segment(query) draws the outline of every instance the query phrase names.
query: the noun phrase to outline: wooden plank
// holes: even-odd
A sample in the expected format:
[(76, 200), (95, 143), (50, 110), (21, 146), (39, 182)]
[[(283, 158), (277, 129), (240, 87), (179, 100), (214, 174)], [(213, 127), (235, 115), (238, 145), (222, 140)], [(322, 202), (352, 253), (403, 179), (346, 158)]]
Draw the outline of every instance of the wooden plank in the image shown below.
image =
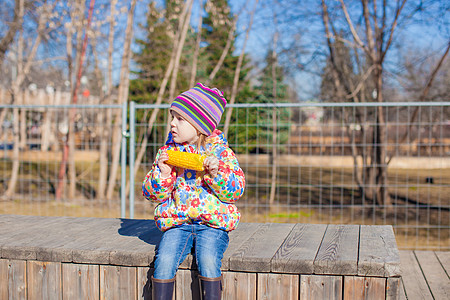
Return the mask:
[(358, 275), (363, 276), (371, 276), (394, 277), (401, 275), (399, 254), (392, 226), (388, 225), (379, 226), (371, 225), (361, 225), (359, 257), (358, 266)]
[(432, 294), (435, 299), (450, 299), (450, 280), (442, 267), (442, 266), (433, 251), (415, 251), (415, 254)]
[(258, 230), (234, 253), (230, 256), (230, 270), (237, 271), (260, 272), (271, 272), (271, 261), (277, 251), (294, 226), (294, 224), (282, 224), (268, 223), (260, 226)]
[(100, 300), (108, 300), (137, 299), (137, 271), (135, 267), (116, 266), (100, 265)]
[(272, 261), (272, 272), (302, 274), (312, 274), (314, 269), (314, 260), (316, 256), (327, 227), (325, 224), (296, 224), (295, 226), (276, 253)]
[(27, 299), (27, 288), (26, 283), (27, 285), (26, 266), (26, 261), (20, 260), (9, 260), (8, 269), (8, 289), (9, 299), (16, 299), (20, 300), (23, 299)]
[(61, 270), (61, 263), (55, 262), (27, 261), (27, 281), (28, 297), (31, 299), (62, 299)]
[(196, 271), (190, 270), (178, 269), (176, 276), (175, 299), (179, 300), (190, 299), (196, 300), (200, 300), (200, 294), (199, 279), (196, 273)]
[(391, 277), (386, 279), (386, 300), (396, 300), (400, 299), (401, 292), (403, 288), (402, 287), (401, 277)]
[(77, 299), (81, 300), (88, 299), (99, 299), (100, 292), (99, 289), (99, 266), (90, 264), (80, 264), (62, 263), (63, 299)]
[(257, 295), (257, 273), (228, 272), (223, 272), (223, 287), (222, 300), (233, 300), (237, 299), (242, 300), (255, 300)]
[(64, 246), (71, 244), (81, 243), (86, 237), (85, 235), (80, 233), (85, 231), (86, 226), (90, 226), (83, 220), (77, 220), (77, 218), (67, 218), (64, 223), (58, 225), (58, 233), (53, 230), (49, 232), (50, 239), (45, 239), (44, 237), (45, 244), (38, 244), (36, 256), (37, 260), (45, 261), (64, 262), (73, 262), (72, 248)]
[(156, 246), (159, 244), (162, 234), (162, 233), (156, 226), (154, 220), (137, 220), (120, 219), (120, 228), (116, 231), (120, 234), (112, 234), (110, 240), (98, 247), (98, 251), (104, 249), (110, 251), (110, 264), (129, 266), (149, 266), (154, 256)]
[(400, 258), (402, 269), (402, 279), (405, 289), (407, 300), (424, 299), (432, 299), (432, 296), (429, 290), (426, 282), (419, 265), (413, 252), (411, 251), (399, 251)]
[(337, 300), (342, 299), (342, 289), (343, 281), (342, 276), (336, 276), (314, 275), (300, 275), (300, 299), (306, 299), (313, 300), (318, 299)]
[(91, 228), (86, 228), (86, 239), (82, 243), (78, 243), (75, 245), (70, 245), (73, 249), (72, 253), (73, 257), (73, 262), (80, 263), (105, 264), (109, 264), (109, 256), (110, 250), (104, 249), (98, 249), (103, 245), (115, 234), (117, 234), (118, 224), (118, 220), (114, 219), (102, 219), (98, 218)]
[(449, 277), (450, 273), (450, 251), (445, 252), (443, 251), (436, 251), (435, 253), (437, 257), (445, 271), (448, 277)]
[(152, 290), (151, 283), (151, 277), (153, 274), (154, 270), (153, 268), (145, 267), (137, 267), (137, 291), (138, 299), (142, 300), (147, 299), (151, 299)]
[(407, 300), (406, 294), (405, 291), (405, 287), (403, 282), (403, 278), (401, 278), (401, 283), (400, 296), (400, 300)]
[(240, 223), (237, 228), (229, 233), (229, 244), (227, 249), (224, 254), (222, 261), (222, 265), (221, 270), (225, 271), (229, 269), (230, 265), (229, 261), (231, 256), (255, 233), (262, 224), (258, 223)]
[(8, 278), (9, 270), (8, 272), (9, 264), (9, 260), (5, 259), (0, 259), (0, 299), (9, 299), (8, 286), (8, 282), (9, 282)]
[(351, 275), (355, 275), (357, 274), (359, 227), (358, 225), (328, 225), (320, 248), (314, 262), (314, 274), (328, 274)]
[(23, 228), (28, 230), (17, 230), (5, 240), (2, 241), (2, 258), (25, 260), (36, 260), (36, 243), (48, 235), (49, 230), (55, 227), (55, 223), (59, 222), (57, 218), (46, 218), (42, 217), (26, 218), (21, 217), (19, 222)]
[(297, 300), (299, 299), (299, 275), (274, 274), (272, 273), (258, 273), (257, 280), (257, 299), (264, 300), (270, 299)]
[(377, 277), (368, 277), (348, 276), (344, 276), (344, 299), (353, 300), (360, 300), (364, 299), (368, 300), (373, 299), (385, 299), (386, 289), (386, 279)]

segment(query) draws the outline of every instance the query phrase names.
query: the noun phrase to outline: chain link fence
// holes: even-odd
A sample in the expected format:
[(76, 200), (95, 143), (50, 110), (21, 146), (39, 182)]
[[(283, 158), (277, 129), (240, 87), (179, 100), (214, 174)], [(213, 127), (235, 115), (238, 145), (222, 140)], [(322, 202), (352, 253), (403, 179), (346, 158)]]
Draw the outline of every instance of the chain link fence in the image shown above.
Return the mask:
[[(400, 249), (421, 249), (450, 250), (450, 102), (428, 102), (424, 103), (386, 103), (380, 104), (326, 103), (235, 104), (227, 107), (226, 112), (231, 111), (230, 125), (220, 124), (219, 129), (227, 132), (226, 136), (246, 175), (246, 193), (237, 203), (243, 222), (280, 222), (370, 224), (393, 224)], [(9, 110), (3, 119), (0, 140), (0, 213), (110, 217), (152, 218), (154, 205), (143, 199), (141, 188), (142, 180), (151, 167), (155, 154), (166, 140), (169, 126), (168, 105), (145, 105), (130, 103), (129, 110), (121, 106), (94, 106), (76, 107), (74, 128), (75, 150), (70, 161), (75, 164), (75, 177), (71, 177), (69, 167), (64, 178), (64, 192), (60, 200), (55, 197), (64, 146), (65, 122), (70, 114), (71, 106), (14, 106), (0, 106), (1, 111)], [(15, 145), (19, 145), (20, 168), (13, 196), (5, 197), (12, 175)], [(26, 127), (26, 140), (21, 142), (13, 137)], [(53, 142), (46, 143), (43, 135), (48, 133), (50, 127)], [(114, 185), (112, 197), (105, 196), (110, 182)], [(71, 195), (70, 181), (75, 178), (75, 196)], [(120, 164), (117, 165), (117, 145), (121, 145)], [(113, 166), (117, 166), (115, 180), (111, 181)], [(14, 129), (14, 108), (19, 121)], [(106, 164), (107, 170), (106, 180), (102, 166)], [(49, 122), (44, 115), (51, 115)], [(128, 122), (121, 122), (128, 116)]]

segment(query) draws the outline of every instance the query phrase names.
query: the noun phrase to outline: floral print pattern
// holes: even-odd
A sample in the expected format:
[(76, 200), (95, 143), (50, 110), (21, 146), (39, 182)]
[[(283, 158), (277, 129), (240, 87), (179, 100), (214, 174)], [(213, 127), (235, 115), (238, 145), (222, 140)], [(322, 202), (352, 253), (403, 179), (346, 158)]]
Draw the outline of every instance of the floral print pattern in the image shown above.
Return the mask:
[(217, 176), (213, 178), (203, 171), (197, 171), (173, 167), (171, 177), (162, 179), (160, 175), (160, 170), (157, 163), (161, 150), (174, 150), (195, 153), (197, 148), (193, 145), (178, 144), (173, 141), (170, 132), (167, 142), (158, 152), (151, 169), (146, 176), (143, 182), (143, 194), (145, 198), (158, 204), (155, 209), (155, 219), (157, 227), (163, 231), (188, 222), (200, 221), (209, 226), (227, 231), (235, 230), (241, 217), (234, 203), (243, 195), (245, 184), (245, 177), (234, 153), (230, 148), (222, 132), (215, 130), (207, 139), (205, 148), (201, 147), (197, 153), (217, 156), (219, 160), (219, 168)]

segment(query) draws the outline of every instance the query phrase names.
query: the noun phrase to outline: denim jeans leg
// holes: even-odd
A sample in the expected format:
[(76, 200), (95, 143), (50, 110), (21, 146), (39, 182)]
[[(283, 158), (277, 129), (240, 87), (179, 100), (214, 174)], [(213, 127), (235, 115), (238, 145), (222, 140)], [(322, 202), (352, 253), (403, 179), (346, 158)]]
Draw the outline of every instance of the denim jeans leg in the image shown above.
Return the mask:
[(154, 278), (159, 279), (170, 279), (174, 277), (179, 266), (190, 252), (193, 244), (193, 230), (192, 225), (186, 225), (188, 224), (176, 227), (170, 229), (164, 233), (156, 253)]
[(221, 262), (224, 253), (228, 246), (229, 241), (228, 232), (210, 227), (205, 225), (195, 225), (195, 232), (196, 236), (195, 245), (195, 251), (196, 259), (200, 275), (204, 277), (212, 278), (221, 277)]

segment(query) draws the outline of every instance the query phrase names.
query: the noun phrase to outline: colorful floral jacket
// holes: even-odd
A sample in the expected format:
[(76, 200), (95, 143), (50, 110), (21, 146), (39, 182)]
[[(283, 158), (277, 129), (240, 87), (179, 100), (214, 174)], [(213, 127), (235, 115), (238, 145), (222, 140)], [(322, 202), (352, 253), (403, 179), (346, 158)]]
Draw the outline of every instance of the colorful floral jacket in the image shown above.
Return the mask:
[(161, 179), (157, 161), (162, 150), (174, 150), (195, 153), (195, 146), (186, 144), (175, 144), (170, 133), (166, 144), (158, 152), (151, 169), (143, 181), (143, 194), (145, 198), (158, 204), (155, 209), (155, 220), (158, 228), (163, 231), (187, 222), (199, 221), (209, 226), (227, 231), (235, 230), (240, 218), (240, 214), (233, 203), (243, 195), (245, 184), (245, 177), (234, 153), (229, 147), (226, 139), (219, 130), (215, 130), (206, 140), (206, 149), (201, 147), (199, 153), (213, 155), (219, 159), (218, 175), (213, 178), (203, 171), (197, 171), (173, 167), (170, 178)]

